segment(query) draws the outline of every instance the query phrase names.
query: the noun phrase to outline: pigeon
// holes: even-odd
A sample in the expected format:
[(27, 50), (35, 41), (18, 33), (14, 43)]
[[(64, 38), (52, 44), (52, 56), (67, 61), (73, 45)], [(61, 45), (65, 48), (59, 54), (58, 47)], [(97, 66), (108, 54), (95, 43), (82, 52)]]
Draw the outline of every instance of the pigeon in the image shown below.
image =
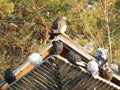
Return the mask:
[(99, 76), (99, 69), (98, 64), (94, 61), (96, 60), (92, 59), (87, 63), (87, 68), (90, 73), (92, 74), (93, 78), (97, 79)]
[(54, 55), (60, 55), (62, 53), (63, 49), (63, 43), (62, 42), (58, 40), (59, 41), (53, 41), (52, 44), (53, 44), (52, 48), (50, 52), (50, 55), (56, 54)]
[(67, 60), (73, 64), (78, 65), (85, 67), (86, 65), (86, 63), (82, 61), (80, 56), (76, 53), (72, 51), (69, 51), (67, 54)]
[(118, 72), (118, 66), (115, 61), (112, 61), (110, 64), (110, 66), (112, 69), (113, 70)]
[(96, 53), (95, 57), (96, 55), (96, 57), (101, 56), (102, 56), (102, 48), (97, 48)]
[(98, 48), (96, 51), (96, 56), (95, 54), (96, 61), (100, 67), (104, 62), (108, 61), (107, 60), (107, 54), (108, 50), (103, 48)]
[(56, 36), (60, 34), (64, 34), (67, 28), (66, 19), (66, 17), (62, 17), (61, 19), (61, 17), (57, 17), (53, 23), (52, 27), (51, 28), (50, 35), (50, 39), (52, 39)]
[(16, 80), (16, 78), (14, 74), (11, 69), (10, 70), (9, 68), (5, 70), (4, 78), (7, 83), (10, 84)]
[(33, 65), (40, 65), (42, 63), (42, 59), (40, 55), (37, 53), (33, 53), (28, 57), (28, 61)]
[(102, 58), (105, 60), (107, 60), (107, 56), (108, 50), (104, 48), (102, 48)]
[(113, 77), (113, 73), (111, 69), (108, 67), (107, 66), (103, 72), (103, 78), (109, 81), (111, 81)]

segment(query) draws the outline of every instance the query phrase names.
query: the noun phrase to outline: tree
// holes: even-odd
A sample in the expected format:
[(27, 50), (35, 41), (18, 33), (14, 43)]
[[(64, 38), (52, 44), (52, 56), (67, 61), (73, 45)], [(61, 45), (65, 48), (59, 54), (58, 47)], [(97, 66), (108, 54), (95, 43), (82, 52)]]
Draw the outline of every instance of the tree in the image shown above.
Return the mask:
[(11, 0), (0, 0), (0, 18), (3, 18), (7, 15), (5, 14), (12, 13), (14, 10), (14, 4), (15, 3), (11, 2)]

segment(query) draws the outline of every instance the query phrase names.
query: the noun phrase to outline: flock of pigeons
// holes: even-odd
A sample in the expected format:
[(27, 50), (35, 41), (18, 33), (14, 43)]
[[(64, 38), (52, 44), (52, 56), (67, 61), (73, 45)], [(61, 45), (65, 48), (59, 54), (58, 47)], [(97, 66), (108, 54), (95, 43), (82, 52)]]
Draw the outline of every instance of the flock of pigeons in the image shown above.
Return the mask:
[[(78, 65), (83, 67), (87, 67), (87, 69), (91, 74), (93, 77), (93, 78), (97, 79), (99, 76), (99, 66), (105, 67), (102, 69), (104, 69), (103, 74), (104, 78), (108, 80), (109, 82), (112, 79), (113, 75), (112, 71), (110, 67), (107, 63), (107, 57), (106, 55), (108, 51), (107, 50), (107, 49), (102, 48), (98, 48), (96, 52), (95, 59), (91, 59), (88, 63), (82, 61), (81, 57), (76, 52), (72, 51), (70, 51), (68, 52), (66, 57), (69, 62), (75, 65)], [(56, 36), (60, 34), (64, 34), (67, 28), (66, 19), (66, 17), (56, 17), (55, 21), (54, 21), (52, 26), (51, 29), (50, 35), (50, 39), (52, 39)], [(54, 55), (52, 54), (59, 55), (62, 53), (63, 49), (63, 44), (62, 42), (58, 40), (59, 41), (54, 41), (52, 42), (53, 46), (51, 50), (49, 55)], [(40, 65), (42, 61), (42, 59), (38, 53), (32, 53), (28, 58), (29, 62), (34, 65)], [(10, 69), (8, 69), (5, 71), (5, 75), (4, 77), (7, 83), (8, 82), (9, 84), (16, 80), (14, 75)], [(94, 44), (91, 43), (87, 45), (83, 47), (83, 48), (88, 50), (89, 52), (90, 53), (91, 53), (93, 49), (89, 49), (88, 47), (90, 47)], [(113, 66), (114, 68), (114, 65)], [(117, 70), (117, 67), (116, 68)]]
[[(88, 71), (92, 74), (93, 78), (97, 79), (98, 77), (99, 79), (99, 68), (100, 64), (95, 61), (98, 59), (92, 59), (87, 63), (83, 61), (82, 60), (80, 56), (81, 55), (79, 55), (74, 51), (69, 51), (67, 54), (66, 59), (71, 63), (75, 65), (77, 65), (81, 66), (85, 68), (87, 68)], [(60, 55), (62, 53), (63, 49), (63, 43), (62, 42), (58, 40), (59, 41), (54, 41), (53, 43), (53, 47), (50, 53), (50, 55), (54, 55), (52, 54), (56, 55)], [(103, 64), (104, 68), (102, 67), (104, 69), (103, 73), (103, 77), (107, 80), (110, 81), (112, 79), (113, 75), (113, 73), (109, 65), (105, 62), (105, 64), (103, 61), (104, 65)], [(98, 58), (97, 55), (96, 58)], [(106, 61), (108, 60), (103, 60)]]
[[(96, 51), (95, 59), (91, 59), (87, 64), (81, 60), (80, 56), (76, 54), (76, 53), (72, 51), (68, 52), (67, 57), (67, 58), (71, 63), (85, 67), (86, 65), (89, 72), (90, 70), (90, 72), (94, 78), (98, 78), (99, 76), (99, 66), (103, 68), (104, 69), (103, 73), (103, 77), (109, 81), (112, 79), (113, 75), (113, 73), (111, 67), (114, 69), (115, 67), (116, 71), (118, 69), (116, 64), (116, 68), (115, 65), (115, 63), (114, 62), (109, 65), (108, 63), (107, 56), (108, 50), (104, 48), (98, 48)], [(51, 29), (50, 35), (50, 39), (52, 39), (56, 36), (60, 34), (64, 34), (67, 28), (66, 19), (65, 17), (57, 17), (55, 21), (54, 20), (53, 25)], [(62, 52), (63, 46), (64, 45), (59, 44), (61, 45), (54, 45), (54, 44), (52, 45), (56, 47), (52, 47), (54, 48), (52, 51), (55, 51), (54, 54), (59, 54)], [(93, 50), (93, 45), (90, 41), (90, 44), (88, 44), (83, 47), (84, 49), (88, 50), (89, 53), (92, 53)], [(55, 41), (58, 42), (60, 41)], [(57, 52), (60, 51), (59, 53)], [(90, 48), (91, 46), (92, 48)], [(52, 52), (51, 53), (53, 54)]]

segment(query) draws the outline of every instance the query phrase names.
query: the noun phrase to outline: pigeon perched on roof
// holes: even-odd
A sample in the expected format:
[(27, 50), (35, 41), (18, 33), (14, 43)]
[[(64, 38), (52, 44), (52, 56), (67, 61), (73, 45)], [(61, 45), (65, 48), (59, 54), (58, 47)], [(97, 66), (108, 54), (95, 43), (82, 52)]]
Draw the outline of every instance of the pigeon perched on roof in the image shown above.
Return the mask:
[(97, 62), (99, 65), (99, 66), (103, 64), (107, 59), (107, 54), (108, 50), (104, 48), (99, 48), (96, 50), (96, 54), (95, 57), (97, 61)]
[(85, 68), (86, 64), (86, 63), (82, 61), (80, 56), (76, 53), (72, 51), (71, 51), (67, 53), (67, 60), (72, 63), (77, 65), (84, 66)]
[(112, 80), (113, 76), (113, 73), (110, 67), (106, 66), (106, 67), (103, 72), (103, 78), (104, 78), (109, 81)]
[(62, 53), (63, 49), (63, 43), (62, 42), (58, 40), (59, 41), (53, 41), (52, 44), (53, 44), (52, 48), (50, 52), (50, 56), (51, 54), (60, 55)]
[(87, 64), (87, 68), (89, 72), (90, 71), (93, 77), (93, 78), (97, 79), (99, 76), (99, 69), (98, 64), (94, 61), (96, 60), (91, 59)]
[(96, 53), (95, 57), (96, 56), (97, 57), (98, 56), (102, 56), (102, 48), (97, 48)]
[(118, 66), (115, 61), (112, 61), (110, 64), (110, 66), (112, 69), (113, 70), (118, 72)]
[(51, 28), (50, 35), (50, 39), (52, 39), (56, 36), (60, 34), (64, 34), (67, 28), (66, 19), (66, 17), (62, 17), (61, 19), (61, 17), (57, 17), (53, 23)]
[(34, 65), (40, 65), (42, 61), (42, 60), (41, 56), (37, 53), (32, 53), (28, 58), (29, 62)]
[(96, 51), (96, 57), (100, 56), (105, 60), (107, 60), (107, 56), (108, 50), (104, 48), (98, 48)]
[(4, 78), (7, 83), (10, 84), (16, 80), (16, 78), (14, 74), (10, 68), (9, 68), (5, 70)]
[(107, 56), (108, 50), (104, 48), (102, 48), (102, 58), (104, 58), (104, 60), (107, 60)]

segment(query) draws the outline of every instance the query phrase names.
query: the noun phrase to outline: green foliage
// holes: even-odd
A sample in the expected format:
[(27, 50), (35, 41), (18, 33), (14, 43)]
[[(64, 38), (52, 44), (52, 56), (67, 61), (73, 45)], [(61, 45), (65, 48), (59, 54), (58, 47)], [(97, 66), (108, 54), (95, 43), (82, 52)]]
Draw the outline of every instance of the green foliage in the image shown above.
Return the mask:
[(13, 2), (10, 1), (12, 0), (0, 0), (0, 17), (3, 18), (4, 18), (6, 14), (11, 13), (14, 11), (14, 6)]
[(115, 7), (118, 9), (120, 9), (120, 0), (117, 0), (115, 4)]

